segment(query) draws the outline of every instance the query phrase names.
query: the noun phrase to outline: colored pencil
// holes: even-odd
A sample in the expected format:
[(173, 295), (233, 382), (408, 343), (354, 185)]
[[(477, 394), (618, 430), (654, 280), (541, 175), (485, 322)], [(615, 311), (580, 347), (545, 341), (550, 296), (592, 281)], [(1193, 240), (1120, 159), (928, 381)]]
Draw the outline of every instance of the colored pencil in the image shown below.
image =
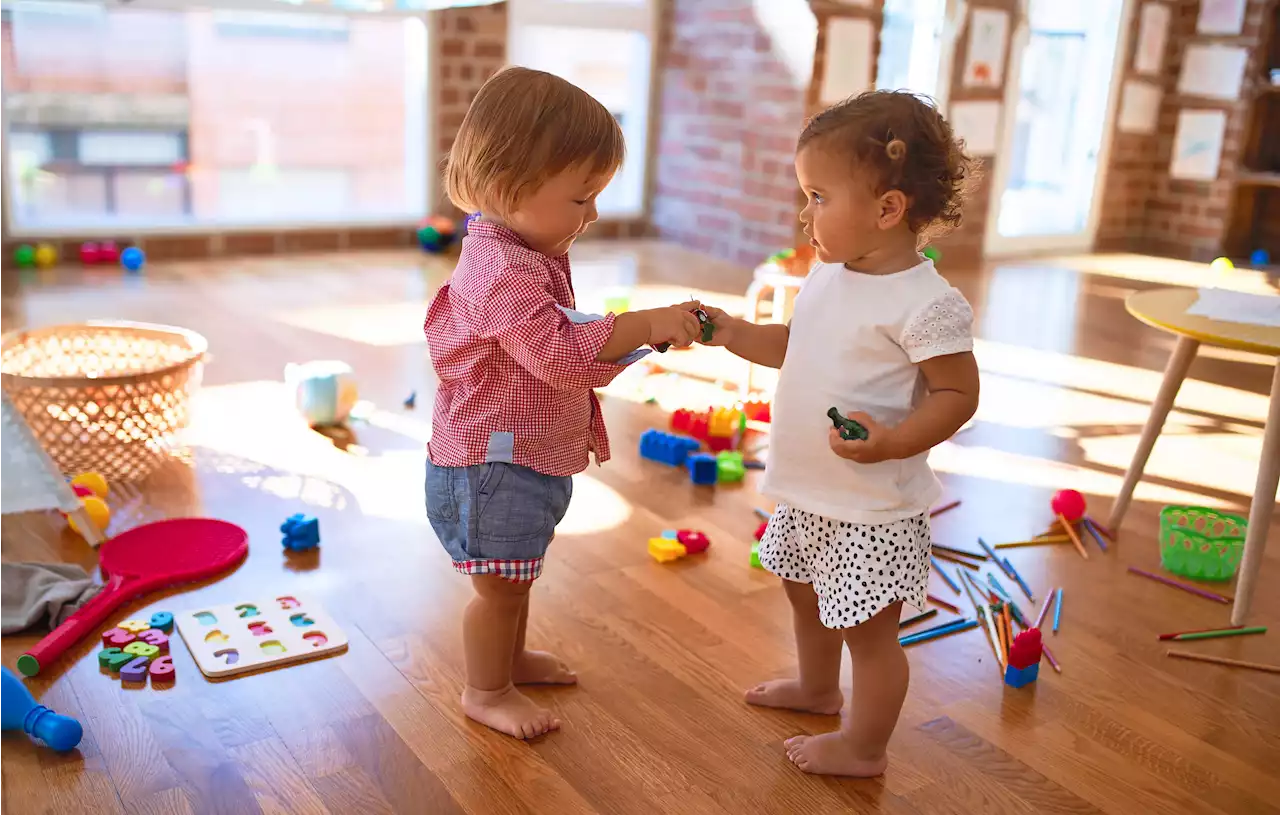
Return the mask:
[(1030, 602), (1036, 602), (1033, 594), (1028, 586), (1009, 560), (1006, 558), (1002, 561), (1014, 579)]
[(1230, 629), (1183, 634), (1174, 637), (1173, 639), (1179, 641), (1207, 639), (1267, 633), (1267, 628), (1264, 626), (1255, 626), (1234, 629)]
[(1003, 608), (1002, 624), (1004, 628), (1006, 645), (1005, 656), (1006, 664), (1008, 662), (1013, 642), (1013, 638), (1012, 625), (1010, 615), (1009, 606), (1006, 604)]
[(1012, 600), (1011, 596), (997, 580), (992, 574), (987, 574), (987, 581), (994, 591), (1000, 596), (1003, 601), (1008, 602)]
[(754, 512), (762, 519), (766, 521), (771, 520), (772, 514), (758, 507), (754, 507)]
[(1062, 672), (1060, 665), (1047, 646), (1042, 641), (1042, 652), (1052, 667), (1057, 673), (1061, 674)]
[(1090, 534), (1097, 543), (1100, 549), (1104, 553), (1108, 551), (1108, 547), (1105, 541), (1098, 531), (1088, 519), (1084, 518), (1081, 522), (1081, 526)]
[(972, 570), (976, 570), (980, 569), (979, 564), (953, 556), (944, 552), (935, 552), (933, 557), (960, 565)]
[(964, 619), (945, 625), (926, 630), (902, 637), (899, 641), (901, 646), (907, 646), (934, 639), (951, 634), (969, 630), (978, 626), (977, 620)]
[(970, 573), (964, 572), (962, 574), (973, 586), (977, 591), (980, 597), (985, 598), (990, 602), (992, 602), (997, 599), (995, 595), (980, 585)]
[(1237, 626), (1219, 627), (1184, 631), (1174, 632), (1159, 635), (1158, 640), (1164, 641), (1167, 640), (1172, 640), (1182, 635), (1191, 634), (1204, 633), (1214, 631), (1222, 631), (1240, 629), (1245, 627), (1242, 625), (1235, 625)]
[(1045, 598), (1035, 620), (1033, 627), (1040, 628), (1054, 597), (1054, 591), (1051, 589)]
[(948, 575), (936, 558), (931, 557), (931, 562), (933, 567), (948, 586), (958, 595), (962, 592), (955, 579)]
[(1001, 569), (1003, 572), (1004, 568), (1000, 561), (1000, 557), (995, 552), (980, 536), (977, 540), (979, 544), (990, 559), (994, 561)]
[(1063, 592), (1063, 588), (1059, 587), (1056, 591), (1054, 616), (1052, 630), (1054, 634), (1058, 633), (1062, 608)]
[(989, 645), (999, 672), (1003, 675), (1003, 668), (988, 620), (985, 607), (976, 599), (968, 581), (962, 581), (965, 592), (983, 629), (984, 635)]
[(1107, 538), (1114, 543), (1116, 540), (1116, 535), (1105, 526), (1099, 523), (1090, 516), (1086, 515), (1085, 518), (1091, 525)]
[(958, 506), (962, 503), (961, 500), (955, 500), (939, 507), (932, 509), (930, 513), (930, 517), (934, 517)]
[(900, 629), (915, 624), (915, 623), (934, 616), (937, 614), (937, 609), (929, 609), (925, 611), (908, 618), (900, 621), (899, 625)]
[(1005, 604), (1013, 619), (1020, 626), (1025, 629), (1031, 626), (1015, 602), (1010, 601)]
[(1229, 598), (1200, 588), (1131, 566), (1128, 566), (1128, 572), (1148, 578), (1172, 587), (1177, 588), (1207, 599), (1224, 604), (1229, 604), (1233, 601)]
[(1002, 665), (1007, 665), (1008, 662), (1005, 632), (1003, 626), (1003, 617), (1002, 613), (996, 613), (993, 609), (992, 616), (997, 634), (997, 638), (1000, 649), (1000, 659)]
[(956, 614), (960, 614), (960, 609), (956, 606), (934, 595), (930, 594), (926, 596), (928, 600)]
[(1065, 544), (1070, 542), (1070, 538), (1065, 535), (1058, 535), (1020, 541), (997, 543), (994, 548), (998, 549), (1045, 545), (1056, 545)]
[(1273, 673), (1280, 674), (1280, 665), (1275, 665), (1231, 659), (1192, 652), (1171, 649), (1166, 652), (1167, 656), (1195, 661), (1199, 661)]
[(942, 550), (949, 553), (980, 561), (987, 560), (988, 556), (986, 554), (938, 544), (935, 542), (931, 544), (934, 550)]
[(1084, 547), (1073, 525), (1069, 524), (1063, 515), (1059, 514), (1059, 520), (1079, 553), (1085, 560), (1089, 559), (1088, 552)]

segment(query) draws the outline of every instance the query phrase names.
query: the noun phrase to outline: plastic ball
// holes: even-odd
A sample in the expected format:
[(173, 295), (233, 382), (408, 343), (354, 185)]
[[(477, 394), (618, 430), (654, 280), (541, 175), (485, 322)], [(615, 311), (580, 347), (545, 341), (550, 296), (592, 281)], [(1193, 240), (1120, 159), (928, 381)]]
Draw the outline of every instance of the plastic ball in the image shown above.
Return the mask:
[(35, 266), (36, 250), (30, 245), (24, 244), (17, 247), (14, 253), (14, 259), (16, 264), (22, 268), (29, 268)]
[(130, 271), (137, 271), (145, 264), (145, 255), (143, 251), (137, 247), (129, 247), (120, 252), (120, 262), (123, 267)]
[(344, 362), (329, 360), (286, 365), (284, 380), (294, 389), (295, 402), (299, 411), (312, 427), (340, 425), (346, 421), (358, 399), (358, 388), (352, 368)]
[(98, 264), (102, 260), (99, 244), (92, 242), (86, 242), (81, 244), (79, 251), (79, 257), (82, 263), (88, 265)]
[(98, 244), (99, 258), (99, 262), (104, 263), (114, 263), (120, 261), (120, 251), (116, 243), (112, 241), (105, 241)]
[(58, 252), (51, 244), (45, 243), (41, 243), (35, 248), (34, 259), (36, 265), (41, 268), (49, 268), (56, 264), (58, 259)]
[(924, 248), (921, 253), (924, 257), (936, 263), (940, 260), (941, 254), (939, 250), (931, 245)]
[[(82, 503), (93, 526), (100, 532), (105, 531), (110, 521), (110, 509), (104, 501), (94, 496), (82, 498)], [(73, 531), (83, 536), (83, 532), (78, 528), (74, 518), (69, 516), (69, 524)]]
[(424, 220), (417, 232), (418, 243), (424, 251), (435, 253), (441, 251), (451, 245), (456, 236), (456, 227), (452, 221), (441, 216), (433, 216)]
[(1265, 249), (1255, 249), (1250, 256), (1250, 261), (1252, 265), (1270, 265), (1270, 253)]
[(1222, 273), (1231, 271), (1234, 269), (1234, 265), (1232, 261), (1225, 257), (1219, 257), (1210, 262), (1210, 269), (1216, 272)]
[(1086, 500), (1080, 492), (1073, 490), (1059, 490), (1053, 497), (1051, 501), (1051, 508), (1054, 513), (1063, 516), (1069, 521), (1074, 522), (1080, 520), (1086, 513)]
[(79, 474), (72, 478), (70, 482), (73, 487), (84, 487), (90, 490), (90, 493), (101, 499), (106, 500), (108, 493), (108, 484), (106, 479), (99, 473), (90, 471)]

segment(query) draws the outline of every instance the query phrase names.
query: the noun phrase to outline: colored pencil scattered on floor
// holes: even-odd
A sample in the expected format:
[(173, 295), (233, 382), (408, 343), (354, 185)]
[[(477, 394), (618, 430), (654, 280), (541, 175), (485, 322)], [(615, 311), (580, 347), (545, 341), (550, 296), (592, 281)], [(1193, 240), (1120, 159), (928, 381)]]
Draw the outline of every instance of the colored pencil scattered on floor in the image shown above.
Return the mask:
[(1159, 635), (1158, 640), (1164, 641), (1171, 640), (1183, 635), (1205, 633), (1215, 631), (1224, 631), (1244, 628), (1243, 624), (1234, 626), (1219, 627), (1173, 632)]
[(1177, 635), (1173, 639), (1177, 641), (1208, 639), (1267, 633), (1267, 628), (1264, 626), (1247, 627), (1191, 633)]
[(1009, 602), (1013, 599), (1004, 588), (992, 574), (987, 574), (987, 581), (992, 588), (1001, 598), (1004, 602)]
[(1025, 617), (1015, 602), (1009, 601), (1006, 605), (1013, 620), (1020, 626), (1025, 629), (1030, 627), (1030, 623)]
[(995, 549), (999, 549), (1045, 545), (1056, 545), (1065, 544), (1070, 542), (1070, 538), (1065, 535), (1055, 535), (1021, 541), (1005, 542), (995, 544)]
[(1003, 567), (1000, 562), (1000, 558), (990, 546), (980, 537), (977, 539), (979, 544), (989, 558), (995, 562), (1003, 571)]
[(958, 614), (960, 613), (960, 609), (956, 606), (934, 595), (930, 594), (927, 597), (928, 601), (932, 602), (953, 613)]
[(1108, 551), (1108, 545), (1099, 532), (1087, 518), (1081, 520), (1081, 525), (1097, 543), (1100, 549), (1104, 553)]
[(955, 500), (953, 501), (931, 510), (930, 517), (934, 517), (961, 505), (962, 501), (960, 500)]
[(1003, 625), (1002, 608), (1000, 613), (993, 610), (992, 618), (995, 625), (1000, 652), (1000, 660), (1002, 665), (1008, 665), (1006, 637)]
[(754, 507), (754, 512), (762, 519), (766, 521), (771, 520), (772, 514), (758, 507)]
[(1042, 641), (1042, 652), (1056, 673), (1062, 674), (1062, 670), (1060, 665), (1047, 646)]
[(1230, 598), (1175, 580), (1132, 566), (1128, 566), (1129, 572), (1202, 597), (1224, 604), (1228, 604), (1232, 602)]
[(937, 558), (961, 565), (972, 570), (978, 570), (981, 566), (977, 563), (966, 560), (960, 557), (954, 556), (945, 552), (936, 552), (932, 555)]
[(1005, 659), (1007, 665), (1010, 653), (1013, 642), (1013, 638), (1012, 625), (1010, 617), (1009, 605), (1004, 605), (1003, 610), (1002, 623), (1005, 635)]
[(969, 630), (978, 626), (977, 621), (967, 618), (911, 634), (900, 638), (900, 645), (906, 646)]
[(958, 595), (961, 593), (960, 585), (944, 570), (936, 558), (931, 558), (931, 562), (933, 567), (946, 584)]
[(965, 592), (983, 629), (984, 635), (992, 652), (999, 673), (1003, 675), (1004, 668), (999, 655), (993, 633), (990, 626), (989, 619), (985, 605), (979, 602), (972, 590), (968, 581), (962, 581)]
[(900, 629), (912, 625), (925, 619), (931, 618), (937, 614), (937, 609), (929, 609), (899, 622)]
[(986, 554), (939, 544), (935, 543), (931, 544), (934, 550), (941, 550), (948, 553), (980, 561), (988, 559)]
[(1280, 665), (1275, 665), (1231, 659), (1192, 652), (1170, 649), (1165, 653), (1170, 657), (1204, 662), (1280, 674)]
[(1058, 514), (1059, 521), (1070, 538), (1073, 544), (1083, 559), (1088, 560), (1089, 556), (1087, 551), (1084, 547), (1073, 525), (1067, 522), (1064, 515)]
[(1033, 627), (1040, 628), (1051, 604), (1055, 596), (1055, 592), (1051, 589), (1046, 596), (1039, 612), (1036, 617)]
[(1085, 519), (1098, 531), (1112, 542), (1116, 542), (1116, 535), (1105, 526), (1098, 522), (1090, 516), (1086, 515)]
[(1003, 562), (1012, 577), (1030, 602), (1036, 602), (1032, 592), (1027, 584), (1008, 559), (1006, 557)]
[(1058, 633), (1060, 622), (1062, 608), (1063, 592), (1063, 588), (1059, 587), (1056, 591), (1055, 596), (1055, 608), (1053, 620), (1052, 631), (1054, 634)]

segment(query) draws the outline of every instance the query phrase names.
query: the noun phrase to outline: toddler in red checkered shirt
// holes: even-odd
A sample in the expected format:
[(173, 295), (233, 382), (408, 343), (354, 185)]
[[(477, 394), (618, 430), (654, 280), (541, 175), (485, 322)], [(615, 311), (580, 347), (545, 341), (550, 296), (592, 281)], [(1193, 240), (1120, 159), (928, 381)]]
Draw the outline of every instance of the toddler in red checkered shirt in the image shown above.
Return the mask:
[(556, 656), (525, 648), (530, 586), (541, 573), (545, 551), (570, 501), (573, 474), (585, 471), (592, 453), (600, 463), (609, 457), (608, 441), (594, 388), (605, 386), (651, 344), (689, 345), (700, 331), (695, 303), (601, 317), (576, 311), (567, 250), (597, 217), (596, 200), (623, 161), (622, 130), (604, 106), (579, 88), (551, 74), (512, 67), (489, 79), (472, 103), (449, 156), (445, 182), (450, 199), (463, 211), (481, 213), (469, 226), (455, 273), (430, 304), (424, 329), (439, 382), (428, 449), (426, 500), (429, 521), (458, 571), (470, 577), (475, 593), (462, 618), (467, 680), (461, 703), (467, 716), (516, 738), (532, 738), (559, 727), (558, 719), (518, 691), (517, 684), (573, 684), (577, 677)]

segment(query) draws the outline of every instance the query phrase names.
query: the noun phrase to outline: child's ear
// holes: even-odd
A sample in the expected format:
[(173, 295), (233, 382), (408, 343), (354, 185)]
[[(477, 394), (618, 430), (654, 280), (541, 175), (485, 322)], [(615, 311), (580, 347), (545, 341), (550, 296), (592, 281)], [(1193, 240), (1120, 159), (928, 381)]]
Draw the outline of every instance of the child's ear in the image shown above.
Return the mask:
[(882, 195), (880, 199), (880, 209), (878, 226), (882, 229), (889, 229), (895, 227), (906, 219), (908, 206), (907, 196), (901, 190), (890, 190)]

